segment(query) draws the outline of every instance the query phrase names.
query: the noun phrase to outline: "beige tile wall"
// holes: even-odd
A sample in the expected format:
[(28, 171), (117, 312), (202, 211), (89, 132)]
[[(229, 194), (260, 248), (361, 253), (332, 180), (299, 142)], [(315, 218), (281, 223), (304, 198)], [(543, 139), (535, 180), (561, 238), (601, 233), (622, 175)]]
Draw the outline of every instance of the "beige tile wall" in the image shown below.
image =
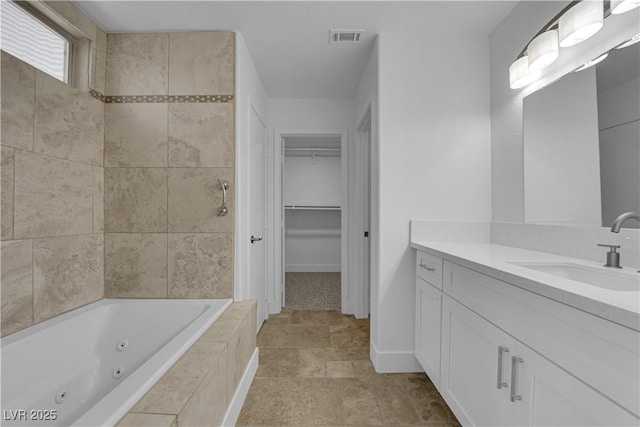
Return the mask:
[[(231, 32), (193, 32), (189, 33), (107, 34), (106, 95), (130, 97), (126, 103), (110, 103), (105, 105), (105, 162), (104, 185), (106, 246), (105, 251), (105, 294), (110, 297), (229, 298), (233, 296), (233, 280), (235, 124), (233, 103), (197, 102), (146, 102), (133, 96), (202, 95), (234, 95), (235, 39)], [(227, 199), (231, 214), (225, 217), (217, 216), (223, 199), (219, 179), (227, 179), (232, 185)]]
[[(69, 86), (2, 52), (1, 167), (2, 313), (2, 336), (103, 297), (131, 297), (228, 298), (233, 296), (233, 276), (235, 141), (234, 103), (226, 102), (125, 103), (104, 103), (84, 90)], [(73, 30), (91, 40), (89, 87), (99, 95), (234, 95), (235, 40), (233, 32), (211, 32), (147, 34), (106, 34), (69, 1), (44, 1), (38, 5), (60, 15)], [(219, 178), (232, 183), (228, 198), (229, 216), (217, 216), (222, 199)]]
[[(75, 88), (59, 81), (2, 51), (0, 60), (1, 86), (1, 151), (0, 155), (1, 231), (1, 334), (5, 335), (101, 298), (104, 292), (103, 193), (104, 104), (89, 95), (88, 88)], [(92, 49), (88, 57), (91, 89), (103, 92), (105, 83), (106, 34), (69, 1), (37, 2), (38, 7), (58, 13), (73, 34), (80, 34), (92, 41)]]

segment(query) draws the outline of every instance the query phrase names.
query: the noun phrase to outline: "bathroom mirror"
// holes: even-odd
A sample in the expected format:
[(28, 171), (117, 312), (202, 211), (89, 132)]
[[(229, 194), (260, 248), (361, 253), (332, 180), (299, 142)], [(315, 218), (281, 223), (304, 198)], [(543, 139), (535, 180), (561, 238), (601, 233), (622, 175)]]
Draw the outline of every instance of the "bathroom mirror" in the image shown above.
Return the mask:
[[(619, 214), (629, 211), (640, 211), (640, 87), (639, 79), (640, 43), (620, 49), (612, 49), (605, 60), (590, 68), (569, 73), (554, 83), (526, 97), (523, 104), (524, 176), (524, 209), (525, 223), (610, 226)], [(625, 227), (638, 228), (638, 222), (626, 221)]]

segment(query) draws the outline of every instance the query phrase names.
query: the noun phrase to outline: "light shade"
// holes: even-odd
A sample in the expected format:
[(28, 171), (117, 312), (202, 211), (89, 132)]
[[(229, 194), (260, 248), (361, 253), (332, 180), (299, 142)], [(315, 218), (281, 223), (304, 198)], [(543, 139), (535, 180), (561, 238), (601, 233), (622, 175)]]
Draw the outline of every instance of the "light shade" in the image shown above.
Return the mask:
[(558, 56), (558, 34), (557, 30), (551, 30), (543, 33), (534, 38), (529, 45), (527, 50), (528, 60), (528, 68), (532, 71), (540, 70), (546, 67), (555, 61)]
[(513, 89), (518, 89), (526, 86), (532, 82), (533, 78), (528, 68), (528, 58), (525, 54), (525, 56), (519, 58), (511, 64), (509, 68), (510, 88)]
[(589, 38), (602, 28), (604, 19), (604, 9), (603, 0), (583, 0), (567, 11), (559, 20), (559, 43), (561, 47), (568, 47), (579, 43)]
[(619, 14), (624, 13), (635, 8), (640, 7), (640, 0), (611, 0), (611, 14)]

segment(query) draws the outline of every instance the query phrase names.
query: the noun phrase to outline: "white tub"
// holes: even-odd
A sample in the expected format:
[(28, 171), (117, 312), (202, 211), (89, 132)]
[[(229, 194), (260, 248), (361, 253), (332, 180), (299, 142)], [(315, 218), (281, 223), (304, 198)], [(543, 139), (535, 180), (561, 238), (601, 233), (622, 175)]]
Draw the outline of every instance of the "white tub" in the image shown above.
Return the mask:
[(231, 300), (120, 300), (99, 301), (10, 335), (1, 340), (2, 425), (75, 426), (113, 426), (126, 413), (221, 314), (231, 304)]

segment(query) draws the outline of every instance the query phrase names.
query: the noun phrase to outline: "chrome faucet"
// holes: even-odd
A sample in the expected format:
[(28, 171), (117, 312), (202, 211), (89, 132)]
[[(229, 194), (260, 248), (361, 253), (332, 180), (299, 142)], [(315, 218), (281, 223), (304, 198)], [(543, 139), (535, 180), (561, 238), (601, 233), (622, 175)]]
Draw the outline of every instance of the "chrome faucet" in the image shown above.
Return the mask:
[(617, 217), (614, 222), (611, 228), (611, 232), (618, 233), (620, 232), (620, 229), (623, 223), (628, 219), (634, 219), (640, 222), (640, 214), (639, 214), (635, 212), (626, 212)]

